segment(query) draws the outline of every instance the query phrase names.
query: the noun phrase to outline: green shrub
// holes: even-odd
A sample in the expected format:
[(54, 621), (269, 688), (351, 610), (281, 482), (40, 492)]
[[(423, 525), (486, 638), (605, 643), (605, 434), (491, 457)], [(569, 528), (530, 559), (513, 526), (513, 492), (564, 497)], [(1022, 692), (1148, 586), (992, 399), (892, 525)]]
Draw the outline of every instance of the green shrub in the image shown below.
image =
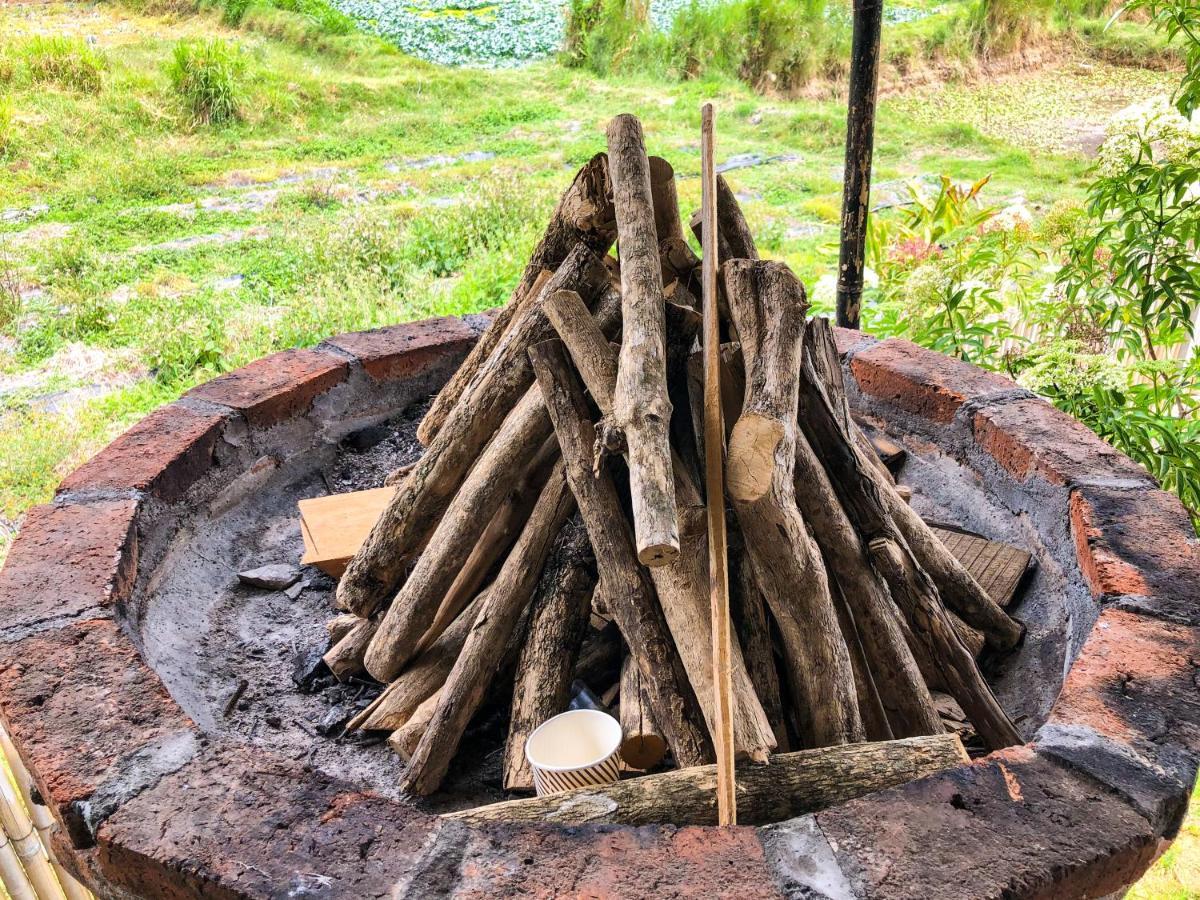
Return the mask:
[(219, 39), (193, 41), (182, 41), (177, 44), (167, 71), (175, 90), (189, 111), (193, 124), (224, 124), (240, 119), (240, 80), (245, 64), (238, 48)]
[(94, 93), (101, 89), (103, 76), (108, 63), (103, 55), (80, 38), (38, 35), (29, 39), (18, 49), (25, 69), (33, 81), (39, 83), (55, 83), (67, 88)]
[(563, 57), (567, 65), (585, 68), (602, 75), (622, 69), (647, 68), (661, 57), (650, 49), (650, 44), (662, 41), (648, 21), (646, 6), (638, 0), (570, 0)]
[(6, 97), (0, 97), (0, 160), (10, 154), (16, 143), (17, 135), (17, 130), (14, 120), (13, 103)]
[(233, 27), (237, 26), (241, 23), (252, 0), (222, 0), (221, 5), (221, 16), (223, 24)]

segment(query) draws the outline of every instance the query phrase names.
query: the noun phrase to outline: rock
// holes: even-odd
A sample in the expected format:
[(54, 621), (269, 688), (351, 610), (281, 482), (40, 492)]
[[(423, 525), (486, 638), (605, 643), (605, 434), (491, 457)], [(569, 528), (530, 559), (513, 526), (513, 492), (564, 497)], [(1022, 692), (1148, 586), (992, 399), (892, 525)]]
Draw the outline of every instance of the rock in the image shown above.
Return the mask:
[(290, 600), (294, 600), (298, 598), (303, 591), (309, 587), (310, 582), (306, 581), (301, 581), (287, 588), (284, 592), (285, 596)]
[(318, 680), (330, 674), (329, 670), (323, 659), (326, 648), (320, 645), (314, 645), (296, 653), (293, 657), (293, 680), (301, 691), (309, 692), (316, 689)]
[(238, 577), (243, 584), (270, 590), (283, 590), (290, 587), (300, 579), (300, 571), (289, 564), (276, 563), (263, 566), (250, 570), (239, 572)]

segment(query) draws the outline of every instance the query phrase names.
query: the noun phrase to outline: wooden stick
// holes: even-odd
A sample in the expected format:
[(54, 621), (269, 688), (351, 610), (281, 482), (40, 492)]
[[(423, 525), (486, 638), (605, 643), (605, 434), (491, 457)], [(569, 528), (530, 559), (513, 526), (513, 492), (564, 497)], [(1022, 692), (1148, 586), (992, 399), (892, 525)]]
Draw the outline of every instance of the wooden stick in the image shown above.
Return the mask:
[(337, 599), (340, 607), (363, 616), (370, 614), (394, 594), (412, 560), (437, 525), (478, 456), (533, 381), (526, 353), (530, 345), (548, 337), (552, 331), (537, 299), (559, 289), (576, 290), (590, 306), (610, 287), (608, 272), (602, 261), (583, 244), (577, 244), (537, 298), (525, 305), (477, 374), (478, 384), (462, 398), (410, 474), (399, 487), (346, 570), (338, 586)]
[(753, 575), (753, 570), (742, 545), (740, 532), (736, 532), (735, 551), (730, 553), (731, 613), (738, 641), (742, 649), (747, 672), (773, 731), (779, 752), (787, 752), (790, 748), (785, 719), (770, 624), (764, 599)]
[(623, 760), (630, 768), (648, 770), (658, 765), (666, 755), (668, 745), (655, 722), (652, 710), (642, 682), (640, 671), (635, 661), (627, 656), (623, 664), (620, 681), (620, 716), (623, 738), (620, 752)]
[(701, 129), (702, 209), (704, 241), (702, 259), (705, 470), (709, 556), (709, 576), (716, 720), (714, 739), (717, 756), (718, 823), (723, 826), (737, 824), (737, 801), (735, 784), (732, 697), (731, 644), (724, 478), (724, 425), (722, 415), (720, 387), (720, 340), (717, 304), (717, 273), (718, 265), (716, 233), (717, 197), (714, 155), (714, 112), (712, 104), (703, 104)]
[(440, 690), (435, 692), (421, 702), (403, 724), (393, 731), (388, 740), (388, 745), (406, 763), (410, 762), (421, 739), (433, 718), (441, 697)]
[(669, 440), (671, 410), (666, 381), (664, 300), (648, 164), (640, 122), (626, 113), (611, 120), (607, 130), (610, 171), (618, 227), (621, 274), (623, 340), (613, 406), (613, 425), (623, 433), (628, 452), (637, 559), (646, 566), (664, 565), (679, 554), (679, 539)]
[[(961, 765), (969, 761), (957, 736), (947, 734), (876, 743), (861, 743), (776, 755), (767, 764), (739, 768), (738, 791), (742, 824), (751, 825), (769, 824), (806, 814)], [(550, 823), (561, 825), (610, 824), (638, 825), (711, 825), (719, 821), (715, 799), (716, 766), (707, 765), (644, 776), (598, 787), (583, 788), (545, 797), (499, 803), (448, 814), (446, 818), (479, 825), (501, 822)]]
[(427, 446), (449, 417), (450, 413), (503, 336), (523, 304), (538, 293), (543, 272), (557, 270), (576, 245), (582, 243), (602, 258), (607, 253), (615, 238), (615, 228), (605, 154), (597, 154), (579, 170), (572, 183), (561, 197), (542, 238), (532, 255), (521, 278), (510, 299), (478, 341), (464, 362), (438, 394), (419, 426), (417, 436)]
[(704, 763), (711, 752), (696, 699), (668, 630), (665, 619), (644, 570), (639, 566), (628, 524), (610, 476), (603, 470), (594, 475), (592, 463), (596, 429), (589, 420), (586, 404), (561, 342), (549, 341), (531, 348), (530, 355), (560, 443), (567, 475), (595, 553), (599, 574), (598, 588), (640, 667), (654, 713), (680, 766)]
[(335, 676), (342, 681), (353, 675), (364, 672), (364, 659), (370, 644), (378, 628), (379, 623), (378, 619), (357, 618), (357, 622), (324, 655), (323, 660)]

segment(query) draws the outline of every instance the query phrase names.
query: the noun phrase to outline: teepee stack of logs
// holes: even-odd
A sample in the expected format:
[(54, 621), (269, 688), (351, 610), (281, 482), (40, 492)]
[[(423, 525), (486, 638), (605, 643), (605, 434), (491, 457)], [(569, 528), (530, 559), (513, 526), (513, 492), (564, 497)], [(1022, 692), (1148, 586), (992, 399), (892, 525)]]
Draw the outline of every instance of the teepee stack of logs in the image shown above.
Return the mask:
[[(567, 707), (573, 681), (583, 679), (597, 695), (618, 695), (627, 763), (652, 766), (666, 751), (679, 768), (711, 762), (714, 702), (701, 418), (702, 377), (697, 348), (699, 263), (684, 233), (671, 165), (646, 154), (639, 120), (622, 114), (607, 129), (608, 150), (583, 166), (561, 199), (512, 297), (433, 404), (418, 432), (425, 448), (340, 580), (338, 595), (337, 641), (325, 659), (339, 677), (365, 672), (388, 686), (351, 726), (392, 732), (391, 745), (408, 759), (403, 788), (422, 795), (438, 790), (471, 719), (486, 704), (511, 705), (504, 785), (513, 791), (533, 788), (522, 747), (531, 729)], [(931, 690), (951, 695), (985, 743), (995, 749), (1020, 740), (976, 667), (980, 649), (1009, 650), (1022, 638), (1022, 627), (994, 603), (905, 501), (850, 413), (832, 329), (825, 319), (808, 319), (804, 286), (783, 263), (762, 260), (731, 189), (719, 179), (717, 209), (727, 448), (726, 484), (735, 634), (732, 658), (734, 740), (740, 760), (764, 763), (773, 752), (938, 734), (944, 730)]]

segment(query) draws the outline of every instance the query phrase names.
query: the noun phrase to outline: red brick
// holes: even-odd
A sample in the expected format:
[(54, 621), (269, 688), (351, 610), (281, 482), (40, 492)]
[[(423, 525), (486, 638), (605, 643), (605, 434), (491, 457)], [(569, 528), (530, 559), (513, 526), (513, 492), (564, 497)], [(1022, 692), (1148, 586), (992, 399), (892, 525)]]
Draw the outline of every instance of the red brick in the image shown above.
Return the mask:
[(99, 610), (128, 600), (136, 573), (138, 552), (135, 522), (138, 505), (132, 498), (88, 503), (37, 506), (28, 511), (0, 574), (0, 628), (10, 635), (52, 620), (84, 614), (95, 616)]
[(1141, 595), (1146, 610), (1189, 624), (1200, 624), (1200, 546), (1185, 508), (1175, 496), (1156, 489), (1122, 489), (1087, 486), (1072, 491), (1070, 499), (1070, 522), (1080, 566), (1094, 596)]
[(157, 675), (144, 664), (136, 648), (115, 621), (92, 619), (34, 635), (0, 647), (0, 712), (23, 758), (35, 774), (45, 797), (53, 804), (77, 836), (83, 814), (78, 808), (106, 781), (123, 773), (122, 760), (157, 740), (190, 728), (191, 722), (166, 691)]
[(467, 352), (476, 340), (475, 332), (458, 318), (443, 317), (360, 332), (344, 334), (328, 339), (326, 343), (353, 355), (361, 362), (365, 371), (374, 379), (384, 381), (412, 378), (445, 361), (451, 356), (457, 357)]
[(642, 897), (701, 898), (768, 898), (781, 896), (769, 872), (755, 828), (711, 828), (656, 826), (636, 828), (608, 826), (564, 828), (549, 826), (483, 828), (471, 834), (456, 874), (455, 898), (545, 897), (625, 898)]
[(892, 404), (908, 412), (939, 423), (949, 423), (963, 403), (970, 399), (987, 397), (1017, 389), (1017, 384), (1002, 376), (985, 371), (967, 363), (898, 339), (889, 339), (856, 354), (851, 361), (851, 370), (862, 392)]
[(840, 357), (844, 357), (852, 351), (860, 351), (878, 343), (877, 338), (859, 331), (835, 326), (833, 330), (835, 343)]
[[(262, 749), (213, 745), (201, 751), (190, 763), (123, 805), (101, 828), (98, 836), (99, 866), (110, 883), (135, 895), (160, 898), (313, 896), (358, 898), (386, 896), (409, 872), (438, 819), (407, 806), (353, 788)], [(409, 896), (426, 896), (417, 885)]]
[(1145, 818), (1098, 784), (1022, 747), (817, 813), (817, 820), (858, 894), (876, 900), (964, 900), (1006, 897), (1041, 898), (1100, 897), (1134, 881), (1154, 858), (1158, 843)]
[(1051, 711), (1050, 722), (1086, 725), (1107, 736), (1130, 744), (1168, 742), (1195, 753), (1200, 751), (1200, 689), (1197, 685), (1197, 666), (1200, 661), (1200, 630), (1112, 608), (1104, 610), (1069, 672), (1062, 691)]
[(187, 396), (224, 405), (243, 413), (250, 425), (269, 426), (306, 412), (315, 398), (346, 380), (349, 368), (347, 363), (328, 354), (311, 350), (288, 350), (265, 357), (234, 371), (218, 377), (190, 391)]
[(60, 486), (59, 491), (75, 491), (87, 489), (136, 490), (147, 492), (167, 502), (177, 499), (211, 468), (214, 453), (227, 417), (217, 413), (200, 413), (174, 403), (152, 412), (67, 477)]

